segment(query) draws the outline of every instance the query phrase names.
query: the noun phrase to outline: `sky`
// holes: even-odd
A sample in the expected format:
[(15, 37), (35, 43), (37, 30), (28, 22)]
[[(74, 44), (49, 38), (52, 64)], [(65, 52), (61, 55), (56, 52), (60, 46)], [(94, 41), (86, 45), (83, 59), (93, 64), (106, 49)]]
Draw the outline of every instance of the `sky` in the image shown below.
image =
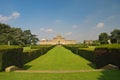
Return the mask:
[(5, 23), (13, 27), (17, 27), (23, 29), (21, 30), (26, 30), (30, 29), (32, 33), (32, 34), (36, 34), (39, 39), (51, 39), (57, 35), (59, 34), (65, 38), (65, 39), (76, 40), (79, 42), (83, 42), (83, 40), (94, 40), (98, 39), (98, 35), (103, 32), (107, 32), (108, 34), (115, 29), (120, 29), (120, 0), (0, 0), (0, 21), (1, 23)]

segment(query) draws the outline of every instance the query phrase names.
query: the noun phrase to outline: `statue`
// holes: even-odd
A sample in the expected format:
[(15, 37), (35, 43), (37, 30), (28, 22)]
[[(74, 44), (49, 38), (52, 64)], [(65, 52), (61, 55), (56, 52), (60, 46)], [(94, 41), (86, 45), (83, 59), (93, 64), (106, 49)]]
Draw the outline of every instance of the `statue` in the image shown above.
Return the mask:
[(111, 44), (111, 40), (109, 38), (108, 40), (108, 44)]

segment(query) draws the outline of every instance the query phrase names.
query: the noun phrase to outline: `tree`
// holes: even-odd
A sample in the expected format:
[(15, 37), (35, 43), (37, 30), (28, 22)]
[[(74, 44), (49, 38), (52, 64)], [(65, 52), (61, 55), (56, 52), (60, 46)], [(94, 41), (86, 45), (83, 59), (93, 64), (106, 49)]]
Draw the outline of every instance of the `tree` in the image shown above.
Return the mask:
[(32, 45), (36, 45), (39, 40), (36, 36), (38, 35), (31, 35), (31, 43)]
[(0, 23), (0, 44), (7, 44), (9, 39), (8, 40), (9, 34), (8, 32), (9, 32), (11, 27), (8, 25)]
[(30, 30), (25, 30), (23, 33), (23, 39), (25, 44), (29, 45), (34, 44), (32, 45), (36, 45), (36, 43), (40, 40), (35, 36), (37, 35), (33, 35)]
[(14, 45), (25, 45), (23, 41), (22, 42), (23, 30), (22, 32), (21, 28), (11, 28), (11, 33), (10, 34), (12, 37), (12, 41), (10, 42)]
[(94, 40), (92, 44), (93, 46), (97, 46), (101, 44), (100, 43), (99, 40)]
[(110, 38), (112, 43), (120, 43), (120, 30), (116, 29), (114, 29), (111, 33), (111, 34)]
[(0, 23), (0, 44), (7, 45), (8, 43), (8, 42), (12, 45), (29, 45), (33, 44), (34, 45), (39, 41), (37, 37), (35, 36), (37, 35), (33, 35), (30, 30), (24, 30), (24, 31), (20, 28), (11, 27), (8, 25)]
[(103, 32), (105, 33), (100, 33), (99, 38), (100, 43), (103, 44), (108, 44), (109, 37), (107, 33)]
[(23, 42), (28, 45), (32, 44), (31, 43), (31, 35), (32, 35), (30, 30), (26, 30), (24, 31), (23, 32)]

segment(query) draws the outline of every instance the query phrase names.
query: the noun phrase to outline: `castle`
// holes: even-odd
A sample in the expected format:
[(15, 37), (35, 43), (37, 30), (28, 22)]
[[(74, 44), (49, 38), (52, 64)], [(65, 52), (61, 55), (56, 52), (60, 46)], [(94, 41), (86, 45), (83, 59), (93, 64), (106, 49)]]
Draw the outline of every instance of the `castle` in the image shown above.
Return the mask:
[(40, 40), (40, 45), (44, 45), (49, 44), (53, 45), (60, 44), (65, 44), (63, 45), (70, 44), (76, 44), (77, 43), (76, 40), (66, 40), (60, 35), (58, 35), (51, 40), (46, 40), (44, 39)]

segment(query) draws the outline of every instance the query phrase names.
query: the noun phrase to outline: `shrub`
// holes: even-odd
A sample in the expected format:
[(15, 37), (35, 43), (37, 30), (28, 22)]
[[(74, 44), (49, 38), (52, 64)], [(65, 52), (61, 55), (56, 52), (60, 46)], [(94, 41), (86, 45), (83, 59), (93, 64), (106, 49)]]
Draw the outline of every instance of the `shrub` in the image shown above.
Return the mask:
[(94, 56), (93, 51), (89, 50), (81, 49), (78, 50), (78, 55), (79, 55), (84, 58), (92, 62), (94, 62)]
[(120, 49), (120, 44), (104, 44), (106, 45), (101, 45), (95, 48), (102, 48), (115, 49)]
[(106, 48), (95, 48), (94, 53), (95, 58), (94, 63), (96, 64), (96, 68), (99, 68), (104, 66), (108, 64), (109, 61), (108, 56), (108, 49)]
[(45, 46), (45, 48), (54, 46), (52, 45), (39, 45), (35, 46), (31, 46), (31, 49), (37, 49), (44, 48)]
[(89, 47), (88, 46), (83, 44), (79, 44), (75, 45), (64, 45), (64, 47), (70, 50), (74, 53), (85, 58), (86, 59), (93, 62), (94, 60), (94, 55), (92, 50), (90, 49), (91, 50), (86, 50), (84, 49)]
[(95, 63), (97, 67), (98, 68), (102, 67), (108, 64), (113, 64), (117, 66), (119, 66), (120, 69), (120, 44), (112, 44), (110, 45), (103, 45), (96, 48), (94, 52), (95, 59)]
[(40, 56), (41, 55), (45, 54), (45, 53), (54, 47), (55, 46), (45, 46), (47, 47), (43, 46), (45, 47), (41, 46), (37, 46), (37, 49), (35, 50), (36, 49), (25, 52), (23, 52), (23, 48), (21, 48), (17, 46), (11, 46), (1, 45), (0, 48), (0, 71), (5, 69), (7, 67), (14, 65), (18, 67), (21, 67), (22, 68), (24, 64)]
[[(30, 50), (31, 51), (23, 52), (22, 56), (23, 56), (23, 62), (24, 64), (30, 61), (31, 61), (36, 58), (46, 53), (48, 51), (53, 48), (54, 46), (51, 46), (49, 45), (49, 46), (32, 46), (31, 49), (34, 49), (34, 50)], [(36, 49), (36, 50), (35, 50)]]
[(42, 54), (41, 50), (33, 50), (35, 51), (23, 52), (22, 56), (23, 58), (23, 62), (24, 64), (40, 56), (41, 54), (42, 56)]
[(18, 47), (12, 46), (7, 48), (7, 46), (3, 47), (3, 45), (0, 49), (0, 70), (4, 70), (5, 68), (10, 66), (13, 65), (20, 67), (23, 67), (22, 54), (23, 49)]

